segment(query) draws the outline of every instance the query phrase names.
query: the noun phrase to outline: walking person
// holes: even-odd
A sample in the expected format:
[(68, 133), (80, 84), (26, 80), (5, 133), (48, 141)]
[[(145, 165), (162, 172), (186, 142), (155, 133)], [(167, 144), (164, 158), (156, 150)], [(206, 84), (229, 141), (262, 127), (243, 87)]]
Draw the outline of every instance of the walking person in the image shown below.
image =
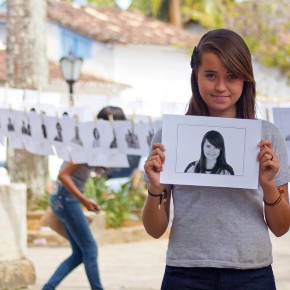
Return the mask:
[(218, 131), (212, 130), (206, 133), (203, 138), (201, 144), (201, 152), (200, 159), (196, 161), (190, 162), (186, 167), (184, 172), (193, 173), (219, 174), (226, 175), (234, 175), (234, 171), (232, 167), (228, 164), (226, 160), (225, 145), (223, 136)]
[[(278, 237), (288, 232), (290, 224), (290, 210), (288, 196), (289, 169), (285, 142), (279, 130), (272, 123), (262, 120), (262, 134), (257, 159), (259, 163), (259, 189), (247, 189), (220, 187), (160, 184), (160, 176), (165, 158), (165, 147), (161, 142), (161, 129), (156, 133), (152, 142), (150, 154), (144, 166), (145, 172), (144, 179), (148, 184), (148, 194), (142, 213), (142, 218), (145, 229), (154, 238), (160, 238), (168, 227), (170, 216), (170, 200), (173, 199), (174, 213), (166, 259), (166, 266), (161, 288), (163, 290), (191, 289), (252, 290), (262, 289), (272, 290), (276, 289), (272, 268), (272, 248), (268, 229)], [(203, 36), (194, 50), (191, 59), (192, 72), (191, 77), (192, 97), (188, 106), (187, 115), (206, 116), (247, 119), (255, 119), (255, 102), (256, 92), (250, 51), (241, 36), (229, 29), (216, 29), (208, 32)]]
[(86, 274), (92, 290), (102, 290), (103, 288), (101, 282), (97, 260), (98, 252), (97, 245), (90, 229), (89, 224), (82, 210), (82, 205), (89, 211), (99, 212), (99, 205), (93, 200), (88, 198), (83, 195), (84, 186), (93, 168), (88, 166), (85, 164), (74, 164), (71, 162), (64, 162), (61, 167), (58, 178), (59, 183), (57, 193), (52, 195), (50, 201), (51, 207), (54, 212), (64, 224), (68, 240), (69, 240), (72, 250), (72, 255), (62, 262), (42, 289), (45, 290), (52, 290), (56, 288), (63, 279), (78, 266), (83, 263), (85, 268)]
[[(60, 219), (63, 223), (72, 249), (72, 255), (62, 262), (46, 284), (44, 286), (42, 290), (54, 290), (64, 278), (79, 265), (83, 263), (85, 267), (86, 274), (92, 290), (103, 290), (97, 261), (98, 253), (98, 248), (91, 231), (87, 220), (82, 210), (82, 205), (88, 210), (98, 213), (100, 209), (98, 204), (91, 199), (86, 198), (83, 194), (85, 184), (93, 170), (100, 171), (106, 176), (124, 170), (132, 170), (132, 168), (112, 168), (114, 169), (89, 167), (87, 164), (74, 164), (71, 162), (64, 162), (61, 167), (58, 178), (59, 186), (56, 194), (51, 195), (51, 207), (54, 212)], [(112, 116), (114, 120), (125, 120), (126, 118), (122, 109), (118, 107), (108, 106), (101, 109), (97, 116), (100, 119), (109, 120), (109, 116)], [(135, 159), (131, 160), (129, 155), (128, 158), (129, 162), (133, 167)]]

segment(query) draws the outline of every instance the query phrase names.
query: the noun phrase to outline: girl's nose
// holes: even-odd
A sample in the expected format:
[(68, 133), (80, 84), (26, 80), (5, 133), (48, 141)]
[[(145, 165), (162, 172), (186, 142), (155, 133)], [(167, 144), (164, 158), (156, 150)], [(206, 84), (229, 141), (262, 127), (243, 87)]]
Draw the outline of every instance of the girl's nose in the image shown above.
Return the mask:
[(216, 82), (216, 84), (215, 89), (220, 92), (224, 91), (226, 90), (226, 86), (225, 82), (222, 78), (218, 78)]

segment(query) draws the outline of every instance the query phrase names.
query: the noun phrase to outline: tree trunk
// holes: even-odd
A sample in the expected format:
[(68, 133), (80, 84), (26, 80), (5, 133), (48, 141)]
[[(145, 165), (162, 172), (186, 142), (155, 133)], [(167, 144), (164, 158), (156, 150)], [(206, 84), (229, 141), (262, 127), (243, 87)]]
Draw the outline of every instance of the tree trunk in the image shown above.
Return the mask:
[[(14, 88), (42, 90), (46, 88), (48, 80), (48, 68), (46, 52), (46, 0), (7, 0), (7, 81), (9, 86)], [(14, 150), (8, 147), (7, 150), (7, 159), (8, 171), (12, 182), (23, 182), (27, 185), (28, 193), (27, 199), (29, 207), (34, 198), (45, 193), (45, 189), (48, 182), (48, 157), (34, 155), (24, 150)]]
[(169, 0), (169, 23), (173, 25), (181, 28), (182, 27), (181, 12), (181, 0)]

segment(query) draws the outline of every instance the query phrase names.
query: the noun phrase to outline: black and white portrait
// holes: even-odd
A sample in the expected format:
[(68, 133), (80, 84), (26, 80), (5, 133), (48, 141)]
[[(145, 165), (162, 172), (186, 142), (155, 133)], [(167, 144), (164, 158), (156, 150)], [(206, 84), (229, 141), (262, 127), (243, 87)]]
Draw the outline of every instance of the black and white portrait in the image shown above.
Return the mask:
[(226, 156), (226, 151), (224, 139), (221, 133), (215, 130), (210, 130), (203, 136), (200, 148), (200, 155), (199, 159), (193, 161), (188, 164), (183, 172), (190, 173), (196, 173), (217, 174), (230, 175), (234, 175), (234, 171), (232, 167), (227, 163)]
[(41, 125), (41, 129), (42, 135), (44, 139), (47, 139), (47, 129), (45, 124), (43, 122)]
[(57, 134), (54, 139), (54, 141), (61, 142), (63, 142), (62, 131), (62, 127), (60, 123), (58, 121), (56, 124), (56, 130)]
[(31, 136), (31, 126), (29, 122), (27, 124), (27, 135), (30, 136)]
[(115, 130), (113, 127), (112, 131), (113, 135), (113, 139), (110, 144), (110, 149), (114, 149), (118, 148), (117, 139)]
[(24, 135), (31, 136), (31, 127), (29, 121), (27, 121), (27, 125), (25, 120), (22, 120), (21, 133)]
[(96, 126), (93, 130), (93, 138), (92, 147), (96, 148), (99, 147), (100, 147), (100, 135), (99, 131), (97, 127)]
[(148, 132), (148, 135), (147, 133), (146, 139), (148, 146), (150, 146), (154, 135), (154, 131), (152, 127)]
[(125, 133), (125, 138), (128, 148), (137, 149), (141, 148), (140, 147), (140, 144), (137, 134), (134, 133), (133, 129), (128, 129), (126, 135)]
[(27, 134), (27, 130), (26, 125), (24, 119), (22, 122), (21, 132), (24, 136), (25, 135)]
[(14, 127), (14, 123), (13, 125), (12, 120), (9, 116), (8, 121), (8, 123), (7, 128), (9, 132), (14, 132), (15, 128)]
[(71, 142), (81, 146), (83, 146), (83, 143), (81, 139), (80, 140), (79, 127), (76, 125), (74, 128), (74, 136), (71, 140)]

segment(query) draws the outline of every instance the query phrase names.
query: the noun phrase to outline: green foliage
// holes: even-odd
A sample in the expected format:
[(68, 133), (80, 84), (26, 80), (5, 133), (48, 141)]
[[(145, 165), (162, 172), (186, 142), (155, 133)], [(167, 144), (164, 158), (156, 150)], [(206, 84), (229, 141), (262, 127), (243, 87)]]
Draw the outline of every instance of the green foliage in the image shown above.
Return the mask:
[(145, 196), (141, 189), (131, 189), (131, 181), (128, 182), (122, 185), (119, 191), (114, 191), (109, 189), (105, 182), (107, 180), (102, 177), (95, 177), (88, 180), (85, 187), (84, 194), (88, 197), (93, 199), (97, 201), (101, 208), (106, 214), (106, 226), (108, 227), (117, 228), (123, 225), (125, 221), (132, 219), (141, 219), (141, 210), (144, 204)]
[(100, 8), (104, 7), (109, 8), (117, 7), (116, 6), (116, 5), (114, 1), (115, 0), (88, 0), (88, 3), (93, 6)]
[[(244, 37), (252, 53), (265, 65), (278, 67), (290, 78), (290, 63), (289, 40), (290, 35), (289, 28), (289, 16), (290, 2), (287, 0), (275, 0), (271, 1), (257, 0), (247, 0), (239, 3), (235, 1), (217, 1), (219, 8), (219, 10), (224, 12), (219, 14), (222, 16), (222, 26), (224, 27), (233, 29)], [(225, 4), (227, 5), (221, 5), (221, 3)]]
[(31, 210), (44, 211), (49, 207), (50, 203), (50, 196), (47, 192), (46, 194), (42, 196), (38, 196), (33, 202), (31, 206)]

